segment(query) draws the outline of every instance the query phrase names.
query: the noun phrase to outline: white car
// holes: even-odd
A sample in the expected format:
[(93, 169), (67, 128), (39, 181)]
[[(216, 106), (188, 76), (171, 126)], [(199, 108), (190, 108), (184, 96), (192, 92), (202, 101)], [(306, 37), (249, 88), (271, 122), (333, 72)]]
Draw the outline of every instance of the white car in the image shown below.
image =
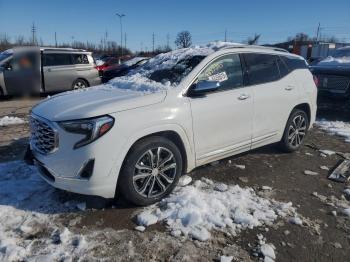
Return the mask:
[(161, 54), (150, 60), (143, 66), (125, 77), (117, 78), (102, 86), (85, 90), (68, 92), (48, 98), (34, 107), (31, 113), (31, 132), (30, 149), (27, 156), (31, 155), (43, 178), (54, 187), (78, 193), (113, 198), (118, 193), (136, 205), (147, 205), (160, 200), (173, 190), (182, 174), (187, 173), (199, 166), (246, 151), (269, 144), (279, 142), (284, 150), (290, 152), (297, 150), (303, 142), (308, 130), (315, 120), (317, 88), (303, 58), (278, 49), (255, 46), (234, 45), (221, 47), (208, 45), (204, 47), (198, 47), (178, 50), (165, 54)]

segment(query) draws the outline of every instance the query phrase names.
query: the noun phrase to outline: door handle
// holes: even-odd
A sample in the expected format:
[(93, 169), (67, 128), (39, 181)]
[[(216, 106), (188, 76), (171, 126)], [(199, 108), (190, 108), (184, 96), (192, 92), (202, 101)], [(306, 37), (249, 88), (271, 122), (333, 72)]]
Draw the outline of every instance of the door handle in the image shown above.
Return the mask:
[(249, 98), (250, 96), (246, 94), (242, 94), (237, 98), (240, 100), (245, 100)]
[(288, 85), (289, 86), (285, 87), (285, 90), (290, 91), (294, 89), (294, 86)]

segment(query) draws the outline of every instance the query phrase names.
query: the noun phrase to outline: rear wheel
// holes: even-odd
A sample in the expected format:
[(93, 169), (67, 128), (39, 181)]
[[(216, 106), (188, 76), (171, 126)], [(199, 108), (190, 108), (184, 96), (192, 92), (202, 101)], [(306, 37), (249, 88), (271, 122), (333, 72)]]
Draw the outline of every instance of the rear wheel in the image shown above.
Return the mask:
[(72, 86), (73, 90), (83, 89), (89, 86), (87, 82), (85, 80), (81, 79), (76, 79), (78, 80), (75, 80)]
[(169, 194), (173, 190), (177, 183), (182, 172), (182, 157), (179, 149), (173, 142), (163, 137), (151, 137), (142, 140), (135, 145), (133, 147), (125, 159), (118, 183), (118, 188), (125, 199), (136, 205), (147, 205), (152, 204), (160, 200)]
[(287, 152), (292, 152), (298, 150), (303, 143), (307, 133), (309, 125), (309, 120), (306, 113), (303, 111), (298, 109), (294, 109), (291, 114), (288, 120), (282, 139), (280, 143), (282, 149)]

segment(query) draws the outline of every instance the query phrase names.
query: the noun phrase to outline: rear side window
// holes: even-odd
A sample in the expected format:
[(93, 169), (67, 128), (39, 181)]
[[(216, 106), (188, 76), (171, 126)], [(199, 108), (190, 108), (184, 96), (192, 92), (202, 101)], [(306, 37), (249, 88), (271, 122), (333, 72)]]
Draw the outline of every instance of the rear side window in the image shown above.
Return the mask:
[(277, 58), (277, 62), (280, 73), (281, 78), (285, 76), (290, 72), (289, 69), (283, 60), (279, 57)]
[(244, 57), (248, 71), (249, 81), (249, 85), (254, 85), (261, 84), (278, 80), (280, 77), (279, 69), (277, 63), (277, 56), (273, 55), (263, 54), (257, 54), (252, 53), (248, 54), (244, 54)]
[(56, 54), (50, 53), (48, 54), (44, 54), (44, 61), (43, 65), (46, 66), (56, 66), (67, 65), (71, 65), (72, 63), (71, 55), (69, 54)]
[(292, 71), (298, 69), (306, 69), (308, 68), (306, 63), (305, 60), (295, 57), (290, 57), (292, 56), (287, 57), (285, 56), (281, 56), (281, 58), (285, 63), (288, 67), (290, 71)]
[(74, 63), (75, 64), (89, 64), (89, 62), (88, 58), (86, 54), (74, 54), (72, 55)]

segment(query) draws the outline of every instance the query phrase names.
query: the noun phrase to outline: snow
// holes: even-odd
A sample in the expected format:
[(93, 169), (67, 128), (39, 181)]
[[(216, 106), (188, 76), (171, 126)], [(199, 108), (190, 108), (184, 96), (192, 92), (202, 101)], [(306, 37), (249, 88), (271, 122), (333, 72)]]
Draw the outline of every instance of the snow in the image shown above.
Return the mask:
[(154, 71), (159, 70), (170, 69), (174, 67), (179, 61), (195, 56), (207, 56), (213, 53), (219, 49), (226, 46), (238, 45), (240, 44), (228, 42), (219, 42), (213, 42), (206, 45), (174, 50), (170, 52), (160, 54), (150, 59), (142, 66), (136, 69), (131, 72), (126, 76), (114, 78), (104, 85), (101, 86), (105, 87), (116, 88), (132, 90), (141, 92), (146, 93), (151, 93), (169, 89), (175, 87), (180, 83), (174, 83), (166, 82), (162, 83), (151, 80), (148, 78)]
[(6, 126), (10, 125), (21, 124), (26, 123), (26, 121), (20, 118), (16, 117), (9, 116), (5, 116), (1, 118), (0, 119), (0, 126)]
[(316, 121), (316, 125), (327, 132), (333, 135), (338, 135), (345, 138), (345, 141), (350, 143), (350, 123), (339, 121), (335, 121), (319, 120), (321, 121)]
[(136, 226), (135, 229), (136, 230), (140, 232), (144, 232), (146, 228), (143, 226)]
[(346, 64), (350, 63), (350, 57), (346, 56), (342, 57), (337, 57), (337, 58), (329, 56), (329, 57), (326, 58), (318, 63), (318, 65), (333, 65)]
[(226, 185), (215, 183), (208, 179), (203, 178), (202, 180), (197, 180), (191, 185), (184, 187), (177, 187), (172, 195), (162, 200), (159, 204), (147, 208), (137, 216), (137, 222), (139, 225), (148, 226), (164, 220), (172, 234), (181, 235), (202, 241), (208, 240), (211, 237), (210, 230), (223, 230), (234, 235), (245, 229), (250, 229), (259, 226), (272, 224), (279, 216), (284, 217), (295, 212), (291, 203), (283, 203), (258, 196), (253, 189), (248, 187), (242, 188), (237, 185)]
[(239, 169), (243, 170), (247, 167), (245, 165), (241, 165), (235, 164), (234, 166)]
[(60, 201), (61, 195), (53, 188), (40, 178), (35, 168), (28, 166), (22, 161), (15, 161), (0, 164), (0, 261), (67, 261), (72, 260), (73, 257), (83, 257), (89, 248), (94, 246), (93, 241), (87, 242), (86, 236), (73, 233), (68, 227), (61, 224), (58, 219), (60, 214), (73, 212), (76, 211), (76, 203), (64, 204)]
[(220, 258), (220, 262), (231, 262), (233, 260), (233, 256), (221, 256)]
[(344, 188), (344, 193), (348, 196), (350, 197), (350, 188), (346, 188), (345, 190)]
[(191, 183), (192, 182), (192, 178), (191, 177), (187, 175), (184, 175), (180, 177), (178, 184), (178, 186), (185, 186)]
[(105, 61), (98, 59), (96, 59), (95, 62), (97, 66), (100, 66), (104, 64), (105, 62)]
[(325, 166), (320, 166), (320, 169), (324, 170), (329, 171), (329, 167)]
[(313, 176), (320, 175), (318, 173), (313, 171), (307, 170), (305, 170), (304, 173), (305, 175), (309, 175)]
[(263, 244), (262, 246), (261, 244), (260, 250), (261, 248), (261, 253), (262, 253), (265, 259), (265, 261), (269, 261), (269, 259), (273, 261), (277, 258), (276, 257), (274, 249), (272, 245), (268, 244)]
[(298, 217), (296, 216), (289, 219), (290, 224), (291, 223), (297, 225), (302, 225), (303, 223), (303, 221)]

